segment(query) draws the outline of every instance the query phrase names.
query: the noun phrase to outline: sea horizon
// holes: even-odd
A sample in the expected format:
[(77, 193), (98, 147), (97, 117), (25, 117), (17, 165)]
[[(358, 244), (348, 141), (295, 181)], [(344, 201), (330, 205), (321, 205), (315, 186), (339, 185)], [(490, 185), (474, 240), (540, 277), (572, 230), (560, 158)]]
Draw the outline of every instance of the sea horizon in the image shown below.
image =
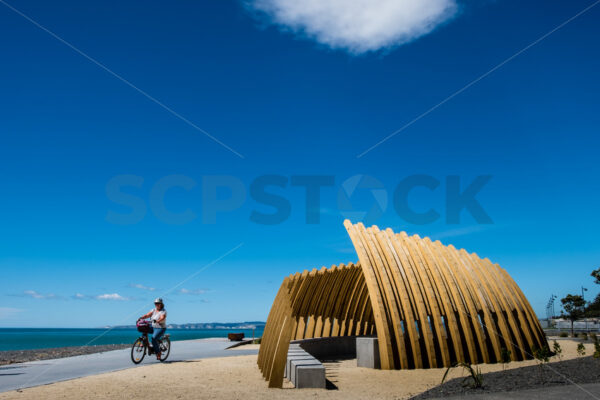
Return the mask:
[[(246, 325), (250, 330), (253, 326), (257, 328), (265, 325), (266, 321), (242, 321), (240, 322), (199, 322), (177, 323), (167, 323), (168, 327), (178, 328), (186, 326), (197, 326), (201, 325), (206, 327), (196, 328), (197, 329), (245, 329)], [(5, 329), (107, 329), (130, 328), (135, 328), (135, 323), (124, 325), (111, 325), (89, 326), (0, 326), (0, 330)], [(207, 328), (209, 325), (214, 327), (210, 328)]]
[[(88, 328), (20, 328), (11, 327), (7, 328), (0, 328), (0, 351), (13, 351), (30, 350), (65, 347), (125, 344), (133, 343), (140, 334), (134, 327)], [(238, 329), (234, 327), (230, 328), (169, 328), (168, 331), (171, 335), (171, 341), (202, 339), (226, 337), (228, 332), (244, 333), (245, 338), (262, 337), (263, 327), (261, 326), (254, 329), (248, 328)]]

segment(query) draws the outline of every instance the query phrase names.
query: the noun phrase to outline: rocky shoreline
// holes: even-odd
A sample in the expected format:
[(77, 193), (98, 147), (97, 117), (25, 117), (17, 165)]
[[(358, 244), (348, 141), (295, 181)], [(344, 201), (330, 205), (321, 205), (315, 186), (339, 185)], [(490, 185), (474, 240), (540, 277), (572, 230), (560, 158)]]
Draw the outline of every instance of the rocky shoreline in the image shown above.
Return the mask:
[(33, 361), (52, 359), (97, 353), (126, 348), (130, 347), (132, 344), (113, 344), (109, 345), (83, 346), (51, 348), (25, 350), (0, 351), (0, 365), (3, 365)]

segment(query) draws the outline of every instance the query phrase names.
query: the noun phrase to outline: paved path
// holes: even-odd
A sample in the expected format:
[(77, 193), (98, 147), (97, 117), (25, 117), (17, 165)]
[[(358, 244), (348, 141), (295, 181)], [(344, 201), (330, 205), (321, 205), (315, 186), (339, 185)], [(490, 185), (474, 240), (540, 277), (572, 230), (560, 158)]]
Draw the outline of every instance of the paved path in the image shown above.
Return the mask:
[[(130, 358), (130, 349), (125, 349), (51, 360), (38, 361), (0, 366), (0, 392), (35, 386), (92, 375), (135, 367)], [(203, 339), (201, 340), (174, 341), (167, 363), (172, 362), (203, 358), (219, 357), (257, 354), (257, 350), (224, 350), (232, 344), (226, 339)], [(158, 362), (155, 357), (146, 356), (139, 366), (147, 365)]]
[(595, 384), (569, 385), (564, 385), (510, 392), (503, 392), (452, 397), (445, 397), (444, 400), (503, 400), (507, 399), (524, 400), (561, 400), (565, 399), (572, 400), (589, 400), (600, 399), (600, 384), (594, 383)]

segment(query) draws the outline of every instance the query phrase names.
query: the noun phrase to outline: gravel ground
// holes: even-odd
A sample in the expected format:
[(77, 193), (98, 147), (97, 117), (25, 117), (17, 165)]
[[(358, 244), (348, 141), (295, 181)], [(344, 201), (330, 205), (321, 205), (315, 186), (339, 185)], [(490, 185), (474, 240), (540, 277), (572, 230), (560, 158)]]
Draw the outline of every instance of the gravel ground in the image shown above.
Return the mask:
[[(600, 383), (600, 360), (589, 356), (560, 362), (555, 362), (544, 366), (542, 376), (539, 366), (531, 366), (503, 371), (484, 374), (483, 379), (484, 388), (478, 389), (465, 388), (462, 384), (463, 378), (454, 379), (412, 398), (416, 400), (451, 396), (511, 391), (570, 384), (596, 383)], [(468, 372), (464, 371), (466, 377)]]
[(4, 365), (9, 364), (41, 360), (52, 359), (89, 354), (103, 352), (131, 347), (131, 344), (114, 344), (112, 345), (82, 346), (27, 350), (7, 351), (0, 351), (0, 365)]

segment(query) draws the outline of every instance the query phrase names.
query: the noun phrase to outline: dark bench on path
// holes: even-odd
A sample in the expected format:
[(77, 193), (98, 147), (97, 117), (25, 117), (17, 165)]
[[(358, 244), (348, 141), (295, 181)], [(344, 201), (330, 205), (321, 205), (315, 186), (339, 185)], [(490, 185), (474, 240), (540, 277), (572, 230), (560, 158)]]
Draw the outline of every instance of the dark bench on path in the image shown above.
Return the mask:
[(228, 339), (231, 341), (240, 341), (244, 339), (244, 333), (228, 333)]

